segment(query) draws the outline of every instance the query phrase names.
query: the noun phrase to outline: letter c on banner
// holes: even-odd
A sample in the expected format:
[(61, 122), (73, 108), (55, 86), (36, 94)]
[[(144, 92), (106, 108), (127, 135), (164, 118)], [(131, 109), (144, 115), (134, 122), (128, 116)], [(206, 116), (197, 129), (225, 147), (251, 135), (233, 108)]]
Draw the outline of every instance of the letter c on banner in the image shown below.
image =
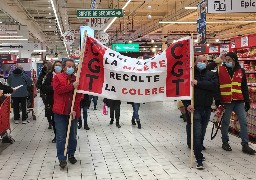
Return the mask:
[(91, 45), (91, 53), (92, 51), (93, 55), (98, 56), (100, 54), (98, 52), (94, 52), (93, 50), (93, 46), (96, 45), (98, 45), (97, 42), (92, 42)]
[(122, 91), (123, 94), (128, 94), (127, 89), (128, 88), (123, 88)]
[(176, 48), (180, 47), (181, 49), (183, 46), (183, 44), (175, 44), (171, 49), (171, 53), (174, 58), (176, 59), (180, 59), (183, 57), (182, 53), (181, 55), (176, 55), (175, 52)]
[(100, 63), (100, 61), (96, 58), (94, 58), (90, 60), (88, 64), (88, 68), (91, 72), (95, 73), (99, 73), (100, 71), (100, 66), (95, 65), (95, 69), (92, 68), (92, 63), (96, 61), (96, 62)]

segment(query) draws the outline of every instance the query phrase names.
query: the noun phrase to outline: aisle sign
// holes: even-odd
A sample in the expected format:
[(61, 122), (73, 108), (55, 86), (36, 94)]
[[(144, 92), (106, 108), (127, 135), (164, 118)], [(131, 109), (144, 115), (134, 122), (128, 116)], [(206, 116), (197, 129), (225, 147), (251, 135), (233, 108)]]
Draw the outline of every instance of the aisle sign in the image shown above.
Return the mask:
[(121, 9), (98, 9), (94, 10), (88, 9), (77, 9), (77, 18), (85, 18), (102, 17), (123, 17), (123, 10)]
[(229, 48), (230, 50), (230, 45), (228, 44), (224, 44), (220, 45), (220, 54), (222, 54), (226, 53), (230, 51)]
[(130, 44), (132, 43), (128, 44), (112, 44), (112, 49), (117, 52), (139, 52), (139, 44), (137, 43)]
[(208, 13), (237, 13), (244, 12), (242, 13), (249, 12), (256, 12), (256, 0), (208, 0)]
[(248, 37), (249, 36), (245, 36), (241, 38), (241, 47), (247, 47), (249, 44), (248, 40), (249, 42)]
[(88, 22), (88, 26), (89, 26), (95, 30), (102, 30), (103, 28), (108, 22), (110, 18), (90, 18), (86, 21)]

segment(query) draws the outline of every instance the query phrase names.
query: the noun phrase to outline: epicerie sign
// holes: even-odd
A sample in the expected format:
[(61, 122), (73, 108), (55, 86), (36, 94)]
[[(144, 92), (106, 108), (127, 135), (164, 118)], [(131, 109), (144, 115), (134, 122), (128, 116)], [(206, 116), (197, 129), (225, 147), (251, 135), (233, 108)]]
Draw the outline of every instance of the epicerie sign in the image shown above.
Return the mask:
[(208, 0), (208, 13), (245, 13), (256, 12), (256, 0)]

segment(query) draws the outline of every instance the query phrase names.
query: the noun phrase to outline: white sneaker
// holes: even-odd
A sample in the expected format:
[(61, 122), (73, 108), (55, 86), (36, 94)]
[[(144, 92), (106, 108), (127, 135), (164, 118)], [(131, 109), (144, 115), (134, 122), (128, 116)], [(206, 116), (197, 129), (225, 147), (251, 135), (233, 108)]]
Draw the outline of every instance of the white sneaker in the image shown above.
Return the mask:
[(22, 121), (22, 124), (27, 124), (27, 121)]
[(15, 120), (15, 124), (19, 124), (19, 120)]

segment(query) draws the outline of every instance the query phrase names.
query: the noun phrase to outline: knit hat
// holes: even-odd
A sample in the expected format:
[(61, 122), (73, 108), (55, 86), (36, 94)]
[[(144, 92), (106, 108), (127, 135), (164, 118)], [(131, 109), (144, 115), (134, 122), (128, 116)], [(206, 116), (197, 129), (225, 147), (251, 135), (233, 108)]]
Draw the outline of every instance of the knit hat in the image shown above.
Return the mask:
[(236, 62), (238, 62), (238, 58), (236, 54), (232, 52), (228, 52), (225, 56), (229, 56), (230, 57)]

